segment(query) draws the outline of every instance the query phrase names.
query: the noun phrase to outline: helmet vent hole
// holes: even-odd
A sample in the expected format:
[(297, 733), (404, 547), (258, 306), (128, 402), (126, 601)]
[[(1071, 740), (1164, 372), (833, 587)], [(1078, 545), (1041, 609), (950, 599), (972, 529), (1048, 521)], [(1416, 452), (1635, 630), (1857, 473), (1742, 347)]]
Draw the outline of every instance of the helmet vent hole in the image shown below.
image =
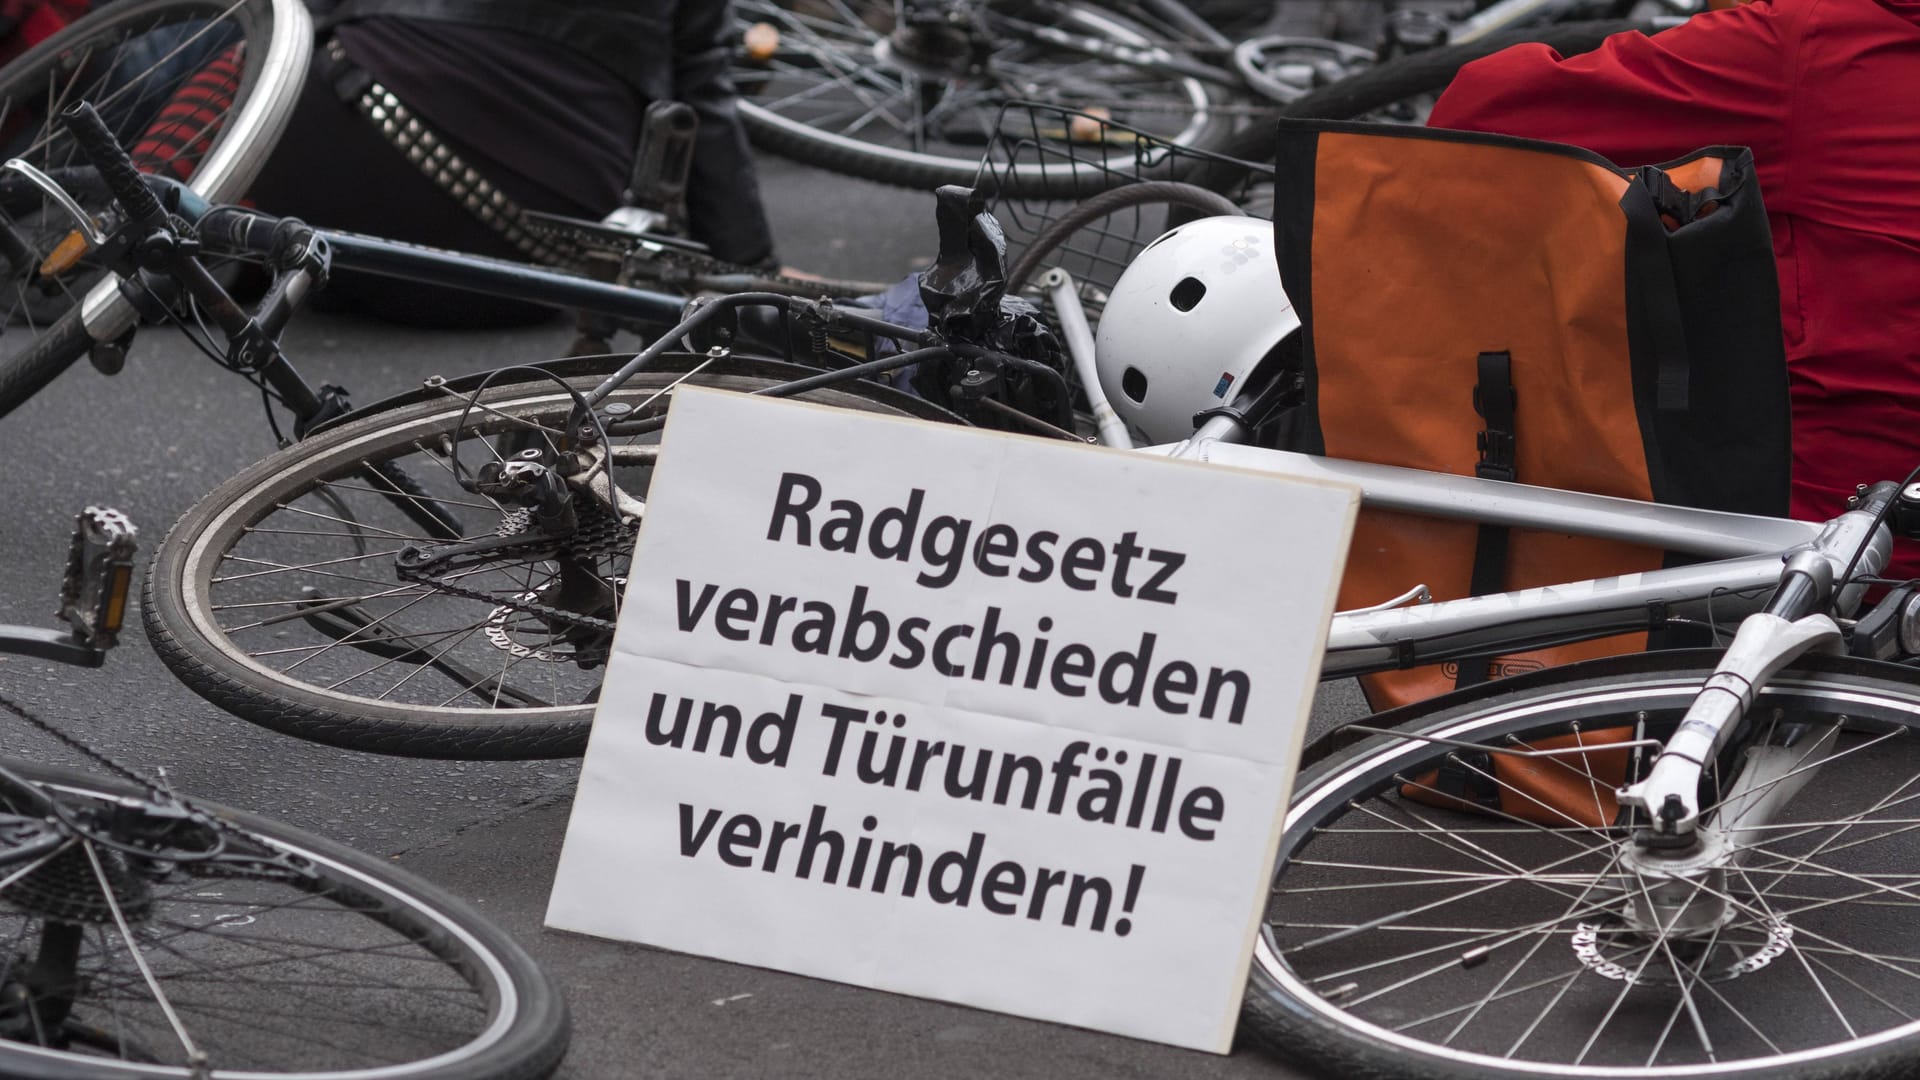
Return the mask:
[(1203, 298), (1207, 291), (1205, 284), (1195, 277), (1185, 277), (1175, 285), (1170, 294), (1170, 301), (1175, 308), (1183, 312), (1191, 311)]
[(1143, 404), (1148, 388), (1148, 380), (1144, 373), (1134, 367), (1127, 367), (1122, 376), (1121, 383), (1122, 392), (1135, 404)]

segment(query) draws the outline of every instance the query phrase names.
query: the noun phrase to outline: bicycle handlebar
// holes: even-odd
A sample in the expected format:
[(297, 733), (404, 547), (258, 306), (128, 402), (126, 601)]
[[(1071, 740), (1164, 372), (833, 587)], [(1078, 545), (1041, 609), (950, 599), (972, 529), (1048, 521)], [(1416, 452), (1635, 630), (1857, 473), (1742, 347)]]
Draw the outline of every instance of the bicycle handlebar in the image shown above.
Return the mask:
[(219, 250), (238, 252), (271, 252), (282, 219), (237, 206), (217, 205), (208, 208), (196, 223), (203, 243)]
[(96, 168), (111, 194), (126, 210), (133, 221), (147, 226), (164, 221), (164, 210), (148, 187), (128, 154), (91, 104), (80, 102), (63, 110), (59, 117), (90, 163)]

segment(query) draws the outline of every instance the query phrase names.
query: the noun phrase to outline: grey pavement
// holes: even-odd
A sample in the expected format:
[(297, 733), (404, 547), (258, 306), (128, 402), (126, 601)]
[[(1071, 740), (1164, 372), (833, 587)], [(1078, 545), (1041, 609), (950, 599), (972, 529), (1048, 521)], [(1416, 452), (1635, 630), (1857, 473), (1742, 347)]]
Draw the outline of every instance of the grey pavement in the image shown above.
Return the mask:
[[(576, 1078), (752, 1076), (1302, 1076), (1299, 1070), (1248, 1046), (1218, 1057), (654, 950), (543, 930), (540, 922), (567, 815), (577, 765), (571, 761), (467, 764), (386, 758), (306, 744), (247, 724), (205, 703), (166, 673), (131, 617), (124, 645), (99, 673), (0, 657), (0, 688), (80, 737), (142, 769), (161, 769), (182, 790), (270, 815), (388, 858), (453, 890), (513, 932), (563, 985), (576, 1019), (573, 1048), (561, 1075)], [(0, 425), (0, 452), (13, 509), (0, 517), (0, 621), (48, 624), (73, 511), (92, 501), (119, 506), (142, 526), (143, 552), (150, 553), (174, 518), (215, 485), (273, 449), (255, 392), (166, 333), (147, 331), (122, 375), (105, 378), (82, 363)], [(934, 251), (931, 195), (883, 188), (770, 161), (763, 177), (784, 258), (826, 273), (892, 280)], [(312, 380), (341, 382), (363, 403), (415, 386), (421, 378), (556, 356), (571, 338), (565, 321), (513, 332), (417, 332), (350, 318), (308, 316), (289, 332), (290, 351)], [(0, 747), (10, 754), (80, 765), (71, 752), (9, 720), (0, 724)], [(1335, 690), (1333, 707), (1352, 709), (1352, 696)]]

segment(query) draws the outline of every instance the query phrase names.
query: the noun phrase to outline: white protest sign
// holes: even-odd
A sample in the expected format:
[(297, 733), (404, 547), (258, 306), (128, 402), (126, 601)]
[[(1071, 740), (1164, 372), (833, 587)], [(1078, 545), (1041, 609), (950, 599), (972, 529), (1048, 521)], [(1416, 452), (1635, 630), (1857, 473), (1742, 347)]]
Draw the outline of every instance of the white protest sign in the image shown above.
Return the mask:
[(1009, 435), (684, 388), (675, 393), (547, 917), (551, 926), (1219, 1052), (1229, 1047), (1358, 499), (1355, 489)]

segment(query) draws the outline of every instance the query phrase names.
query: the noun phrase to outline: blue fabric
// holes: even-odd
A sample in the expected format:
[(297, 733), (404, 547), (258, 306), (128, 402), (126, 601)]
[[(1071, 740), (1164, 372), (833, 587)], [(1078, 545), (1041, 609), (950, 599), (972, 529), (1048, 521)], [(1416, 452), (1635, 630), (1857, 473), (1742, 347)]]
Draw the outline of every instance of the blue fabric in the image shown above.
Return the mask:
[[(881, 293), (857, 298), (848, 302), (853, 306), (878, 311), (879, 317), (890, 323), (914, 329), (926, 329), (929, 316), (919, 288), (918, 273), (903, 278)], [(911, 382), (918, 364), (893, 370), (887, 376), (889, 383), (898, 389), (918, 395)], [(883, 339), (875, 342), (876, 359), (901, 351), (899, 343), (891, 339)]]

